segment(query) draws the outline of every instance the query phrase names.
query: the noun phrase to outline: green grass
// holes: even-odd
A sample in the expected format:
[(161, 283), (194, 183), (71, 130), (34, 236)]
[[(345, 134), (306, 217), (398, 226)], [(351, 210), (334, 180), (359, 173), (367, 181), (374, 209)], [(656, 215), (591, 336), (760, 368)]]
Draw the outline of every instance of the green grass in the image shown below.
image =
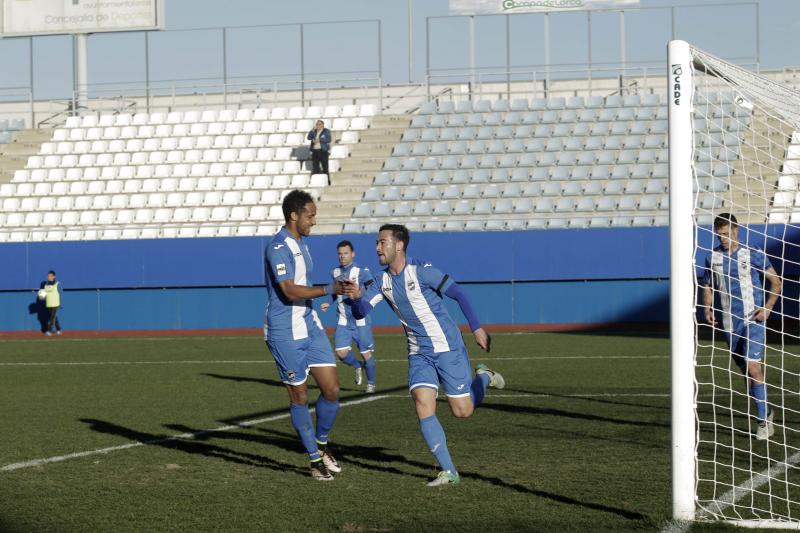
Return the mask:
[[(670, 519), (669, 341), (662, 337), (564, 334), (495, 335), (493, 355), (480, 357), (469, 343), (473, 362), (484, 361), (506, 375), (507, 389), (490, 393), (471, 419), (455, 420), (444, 401), (439, 403), (439, 417), (446, 429), (451, 453), (463, 476), (461, 485), (428, 490), (423, 484), (437, 474), (432, 457), (423, 443), (407, 392), (403, 337), (394, 335), (376, 337), (380, 399), (342, 408), (331, 438), (345, 471), (331, 484), (311, 481), (303, 451), (287, 418), (184, 438), (0, 473), (0, 531), (348, 531), (656, 531)], [(26, 461), (200, 431), (286, 413), (287, 398), (268, 353), (258, 338), (180, 338), (164, 339), (0, 341), (0, 387), (3, 397), (0, 413), (0, 466)], [(349, 369), (341, 366), (342, 400), (372, 399), (353, 386)], [(18, 363), (117, 362), (126, 364), (12, 366)], [(691, 531), (724, 530), (723, 526), (699, 525)]]

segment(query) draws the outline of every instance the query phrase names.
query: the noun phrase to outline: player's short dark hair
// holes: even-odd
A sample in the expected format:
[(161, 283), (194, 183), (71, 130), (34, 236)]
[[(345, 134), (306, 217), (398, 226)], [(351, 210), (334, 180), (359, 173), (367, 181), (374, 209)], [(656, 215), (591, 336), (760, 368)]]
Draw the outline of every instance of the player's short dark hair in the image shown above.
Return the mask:
[(352, 244), (349, 240), (343, 240), (337, 244), (337, 250), (342, 247), (349, 247), (351, 251), (354, 251), (354, 248)]
[(410, 235), (408, 229), (404, 225), (396, 224), (384, 224), (379, 228), (379, 232), (386, 230), (391, 231), (394, 239), (398, 241), (403, 242), (404, 246), (404, 251), (408, 250), (410, 239)]
[(48, 275), (51, 274), (54, 276), (56, 276), (56, 272), (54, 270), (50, 270), (49, 272), (48, 270)]
[(737, 219), (732, 213), (723, 213), (715, 217), (714, 222), (714, 229), (716, 230), (723, 227), (728, 226), (732, 228), (738, 228), (738, 223)]
[(282, 204), (282, 210), (285, 220), (289, 222), (291, 213), (301, 214), (308, 203), (313, 203), (314, 201), (310, 194), (301, 190), (295, 189), (286, 195)]

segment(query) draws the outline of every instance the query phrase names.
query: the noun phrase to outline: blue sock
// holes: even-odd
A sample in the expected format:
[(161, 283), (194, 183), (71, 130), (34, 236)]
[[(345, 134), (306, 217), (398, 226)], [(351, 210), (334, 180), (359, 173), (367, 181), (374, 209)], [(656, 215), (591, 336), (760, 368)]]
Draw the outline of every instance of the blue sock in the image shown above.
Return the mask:
[(767, 413), (768, 409), (766, 395), (766, 387), (765, 383), (756, 383), (752, 382), (750, 386), (750, 395), (754, 402), (756, 407), (757, 417), (759, 421), (765, 421), (767, 417)]
[(316, 432), (316, 439), (317, 443), (323, 445), (327, 444), (329, 434), (334, 424), (339, 408), (339, 400), (329, 401), (320, 395), (316, 404), (316, 415), (317, 419)]
[(434, 415), (424, 419), (420, 419), (420, 429), (428, 447), (436, 458), (441, 468), (455, 474), (457, 473), (449, 453), (447, 446), (445, 433), (438, 419)]
[(368, 359), (364, 360), (364, 365), (368, 384), (375, 384), (376, 376), (376, 362), (374, 355)]
[(345, 364), (354, 368), (361, 368), (361, 364), (350, 350), (345, 358), (340, 360)]
[(474, 408), (477, 408), (482, 403), (485, 393), (490, 381), (489, 375), (485, 373), (481, 373), (476, 375), (471, 385), (470, 392)]
[(313, 424), (311, 416), (307, 405), (300, 405), (290, 404), (290, 409), (291, 421), (297, 432), (312, 461), (321, 459), (314, 437)]

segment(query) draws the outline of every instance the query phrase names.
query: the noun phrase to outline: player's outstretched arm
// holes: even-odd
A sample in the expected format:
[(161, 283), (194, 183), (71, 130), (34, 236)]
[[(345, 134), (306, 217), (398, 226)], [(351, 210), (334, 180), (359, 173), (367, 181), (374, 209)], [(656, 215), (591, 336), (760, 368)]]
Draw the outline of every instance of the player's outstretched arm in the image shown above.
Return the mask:
[(444, 293), (449, 297), (456, 301), (461, 309), (469, 324), (470, 329), (475, 337), (477, 344), (485, 351), (489, 352), (491, 347), (491, 338), (482, 327), (470, 299), (457, 283), (452, 282)]
[(293, 301), (312, 299), (334, 294), (343, 294), (344, 289), (341, 283), (333, 283), (320, 287), (310, 287), (302, 285), (296, 285), (293, 280), (285, 280), (278, 283), (284, 295), (288, 300)]
[(346, 296), (352, 301), (352, 309), (354, 318), (359, 319), (365, 318), (379, 302), (383, 300), (383, 296), (377, 288), (377, 283), (373, 280), (368, 280), (364, 287), (360, 284), (348, 280), (343, 283)]

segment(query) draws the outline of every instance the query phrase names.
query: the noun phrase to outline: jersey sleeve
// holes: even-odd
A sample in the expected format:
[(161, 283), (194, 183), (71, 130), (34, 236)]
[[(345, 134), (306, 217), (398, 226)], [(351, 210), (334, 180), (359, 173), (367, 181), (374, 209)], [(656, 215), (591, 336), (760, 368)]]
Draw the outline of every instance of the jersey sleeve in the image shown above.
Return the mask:
[(454, 282), (448, 275), (443, 273), (429, 263), (423, 263), (417, 270), (418, 277), (421, 283), (429, 287), (435, 291), (442, 293), (446, 291)]
[(705, 259), (704, 264), (702, 280), (702, 286), (712, 286), (711, 261), (711, 254), (708, 254)]
[(283, 244), (270, 244), (267, 253), (267, 261), (273, 277), (277, 283), (287, 280), (294, 280), (294, 259), (288, 247)]
[(372, 274), (367, 267), (361, 267), (359, 274), (359, 283), (366, 286), (369, 281), (375, 281)]
[(763, 250), (758, 249), (751, 252), (751, 261), (754, 266), (760, 271), (765, 272), (773, 267), (769, 259), (769, 258)]

